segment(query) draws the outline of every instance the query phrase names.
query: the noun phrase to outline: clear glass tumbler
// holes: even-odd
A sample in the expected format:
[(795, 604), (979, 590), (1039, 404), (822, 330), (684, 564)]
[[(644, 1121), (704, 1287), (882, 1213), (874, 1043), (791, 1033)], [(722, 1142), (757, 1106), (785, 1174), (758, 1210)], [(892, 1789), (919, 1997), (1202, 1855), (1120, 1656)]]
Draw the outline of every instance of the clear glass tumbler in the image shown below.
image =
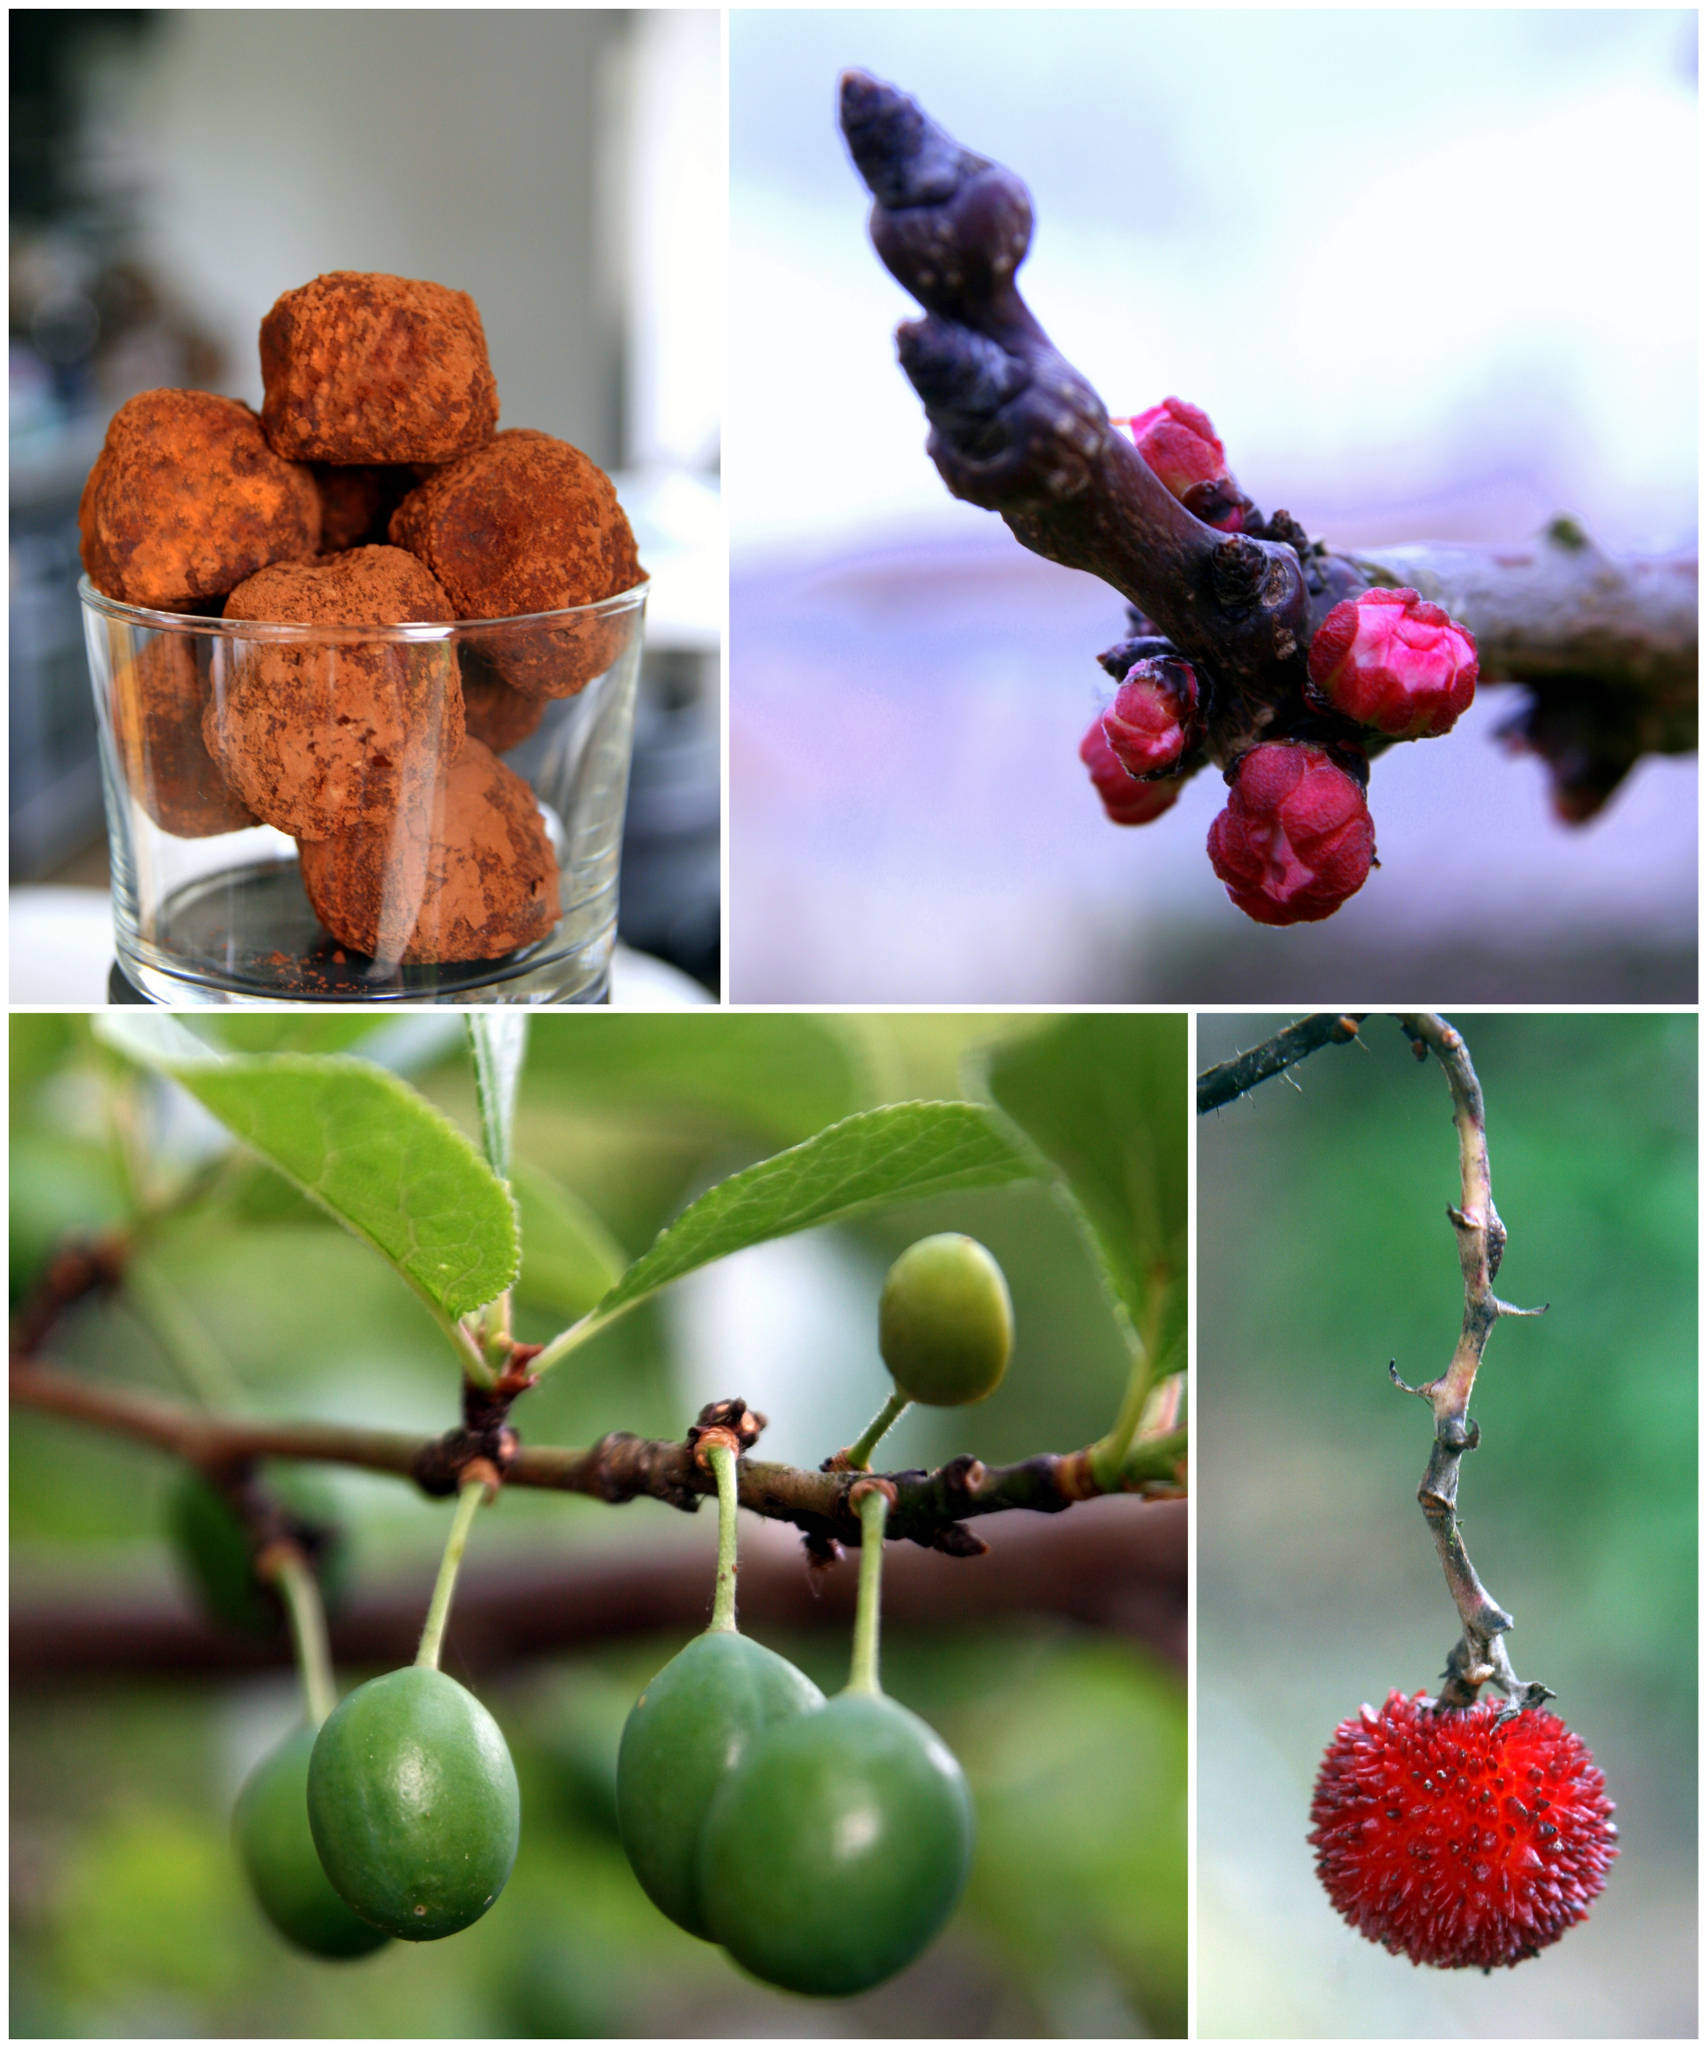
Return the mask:
[(147, 611), (106, 598), (84, 577), (80, 589), (102, 752), (119, 966), (149, 999), (181, 1006), (334, 1002), (587, 1003), (606, 1001), (616, 920), (620, 847), (647, 585), (582, 608), (505, 620), (347, 628), (250, 622)]

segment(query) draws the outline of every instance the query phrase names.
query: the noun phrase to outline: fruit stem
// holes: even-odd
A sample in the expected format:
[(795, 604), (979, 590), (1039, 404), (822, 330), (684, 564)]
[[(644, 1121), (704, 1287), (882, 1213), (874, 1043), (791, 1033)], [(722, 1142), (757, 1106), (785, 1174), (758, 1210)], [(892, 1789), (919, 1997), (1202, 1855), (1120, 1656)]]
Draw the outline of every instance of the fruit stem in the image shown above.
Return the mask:
[(860, 1567), (848, 1692), (881, 1695), (878, 1666), (880, 1597), (884, 1536), (889, 1500), (881, 1484), (866, 1485), (856, 1506), (861, 1525)]
[(840, 1455), (848, 1468), (864, 1469), (869, 1467), (871, 1456), (876, 1446), (910, 1404), (907, 1397), (897, 1390), (891, 1394), (881, 1409), (854, 1444)]
[(1143, 1329), (1132, 1334), (1132, 1361), (1119, 1413), (1111, 1430), (1092, 1448), (1091, 1471), (1104, 1490), (1112, 1489), (1135, 1440), (1156, 1379), (1163, 1302), (1171, 1283), (1160, 1276), (1153, 1277), (1144, 1302)]
[(418, 1667), (437, 1670), (445, 1626), (474, 1515), (493, 1489), (483, 1477), (474, 1474), (463, 1482), (415, 1660)]
[(714, 1605), (708, 1631), (738, 1632), (735, 1615), (737, 1565), (737, 1488), (736, 1455), (728, 1443), (712, 1440), (705, 1445), (705, 1453), (717, 1482), (718, 1516), (718, 1540)]
[(278, 1545), (268, 1573), (285, 1603), (310, 1722), (318, 1728), (332, 1712), (336, 1699), (324, 1610), (317, 1582), (303, 1553), (294, 1544)]

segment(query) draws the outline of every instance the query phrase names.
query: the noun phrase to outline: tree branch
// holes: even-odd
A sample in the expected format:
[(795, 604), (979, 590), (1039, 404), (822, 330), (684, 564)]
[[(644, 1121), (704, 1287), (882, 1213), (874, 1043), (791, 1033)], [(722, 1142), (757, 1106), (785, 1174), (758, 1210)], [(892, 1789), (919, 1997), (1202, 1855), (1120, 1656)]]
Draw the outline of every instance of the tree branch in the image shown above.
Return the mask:
[(1142, 611), (1188, 657), (1210, 664), (1228, 683), (1269, 698), (1283, 673), (1301, 694), (1312, 605), (1299, 555), (1286, 544), (1219, 532), (1196, 518), (1161, 484), (1084, 377), (1062, 358), (1019, 294), (1013, 276), (1029, 248), (1033, 217), (1026, 187), (1012, 172), (961, 147), (907, 96), (860, 71), (841, 79), (841, 125), (856, 167), (874, 198), (869, 230), (879, 257), (927, 313), (898, 331), (899, 357), (931, 420), (929, 452), (952, 495), (1000, 513), (1021, 543), (1042, 556), (1100, 577)]
[(1326, 1045), (1348, 1043), (1356, 1038), (1364, 1013), (1349, 1014), (1322, 1013), (1305, 1018), (1253, 1049), (1198, 1076), (1196, 1105), (1199, 1115), (1224, 1106), (1264, 1081), (1280, 1073)]
[[(1499, 1299), (1492, 1288), (1505, 1249), (1506, 1231), (1493, 1202), (1482, 1091), (1463, 1039), (1443, 1018), (1425, 1012), (1395, 1017), (1420, 1060), (1438, 1059), (1451, 1091), (1460, 1158), (1460, 1202), (1446, 1211), (1457, 1234), (1466, 1301), (1460, 1335), (1447, 1371), (1437, 1380), (1411, 1388), (1389, 1367), (1394, 1386), (1429, 1400), (1435, 1416), (1435, 1438), (1418, 1496), (1464, 1631), (1449, 1657), (1441, 1704), (1452, 1707), (1473, 1705), (1481, 1685), (1492, 1683), (1505, 1694), (1514, 1711), (1552, 1696), (1547, 1687), (1517, 1679), (1502, 1640), (1514, 1621), (1483, 1588), (1465, 1547), (1455, 1508), (1462, 1455), (1478, 1446), (1479, 1428), (1467, 1415), (1476, 1375), (1495, 1321), (1504, 1316), (1530, 1316), (1546, 1311), (1519, 1309)], [(1206, 1071), (1198, 1079), (1198, 1112), (1220, 1107), (1325, 1045), (1350, 1042), (1363, 1018), (1323, 1013), (1301, 1020), (1239, 1058)]]
[(1696, 563), (1692, 555), (1613, 561), (1597, 551), (1571, 519), (1556, 519), (1537, 543), (1493, 549), (1424, 546), (1335, 554), (1281, 511), (1266, 520), (1251, 506), (1242, 533), (1227, 535), (1199, 520), (1161, 484), (1085, 378), (1057, 352), (1013, 282), (1032, 240), (1030, 194), (1014, 173), (962, 147), (902, 92), (856, 70), (841, 79), (840, 123), (856, 167), (873, 196), (869, 235), (880, 258), (926, 313), (898, 330), (899, 358), (931, 421), (928, 450), (952, 495), (998, 513), (1033, 552), (1099, 577), (1134, 605), (1133, 644), (1157, 632), (1204, 672), (1203, 740), (1178, 766), (1182, 777), (1209, 762), (1226, 769), (1267, 733), (1376, 755), (1392, 742), (1338, 718), (1303, 695), (1309, 638), (1333, 604), (1374, 584), (1413, 586), (1471, 628), (1484, 680), (1525, 683), (1533, 700), (1506, 725), (1507, 736), (1547, 760), (1558, 814), (1569, 823), (1592, 816), (1640, 755), (1696, 747), (1697, 639)]
[[(10, 1376), (12, 1406), (101, 1427), (218, 1471), (264, 1457), (331, 1462), (394, 1474), (437, 1493), (445, 1440), (325, 1424), (255, 1420), (209, 1413), (133, 1391), (90, 1384), (42, 1362), (14, 1359)], [(1103, 1493), (1129, 1493), (1157, 1499), (1178, 1494), (1184, 1482), (1185, 1433), (1162, 1437), (1139, 1440), (1110, 1485), (1100, 1485), (1092, 1469), (1093, 1446), (1064, 1455), (1044, 1454), (1007, 1467), (989, 1467), (966, 1455), (936, 1470), (886, 1474), (898, 1496), (888, 1525), (890, 1536), (956, 1556), (976, 1556), (986, 1547), (966, 1522), (1016, 1508), (1051, 1514)], [(645, 1496), (692, 1513), (716, 1484), (689, 1442), (647, 1440), (619, 1431), (584, 1449), (520, 1446), (505, 1471), (505, 1484), (583, 1493), (613, 1504)], [(846, 1496), (865, 1473), (811, 1471), (743, 1458), (737, 1467), (739, 1503), (755, 1514), (800, 1528), (813, 1555), (826, 1560), (859, 1541), (860, 1523)]]

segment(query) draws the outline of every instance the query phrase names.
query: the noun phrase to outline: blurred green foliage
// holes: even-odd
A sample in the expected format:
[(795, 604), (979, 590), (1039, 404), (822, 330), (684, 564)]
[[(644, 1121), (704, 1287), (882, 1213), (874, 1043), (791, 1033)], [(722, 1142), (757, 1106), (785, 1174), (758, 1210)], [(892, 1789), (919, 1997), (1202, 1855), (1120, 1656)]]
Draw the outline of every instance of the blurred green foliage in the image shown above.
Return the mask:
[[(631, 1877), (612, 1829), (612, 1773), (622, 1719), (643, 1682), (681, 1643), (649, 1640), (478, 1678), (510, 1740), (524, 1784), (522, 1856), (499, 1908), (455, 1940), (323, 1966), (285, 1950), (247, 1901), (227, 1838), (230, 1804), (245, 1773), (298, 1713), (289, 1677), (14, 1691), (12, 1723), (12, 2031), (49, 2035), (713, 2037), (828, 2031), (899, 2036), (1182, 2033), (1185, 2019), (1185, 1703), (1182, 1679), (1133, 1648), (1044, 1621), (887, 1634), (885, 1681), (962, 1755), (979, 1808), (980, 1844), (969, 1896), (941, 1944), (896, 1982), (844, 2007), (814, 2008), (754, 1985), (655, 1913)], [(431, 1316), (396, 1275), (266, 1170), (225, 1153), (207, 1120), (168, 1087), (128, 1071), (91, 1043), (84, 1020), (16, 1015), (11, 1030), (13, 1298), (69, 1227), (100, 1228), (125, 1215), (128, 1183), (157, 1171), (201, 1173), (197, 1206), (149, 1229), (149, 1265), (232, 1372), (253, 1412), (437, 1432), (455, 1418), (456, 1365)], [(1002, 1259), (1015, 1299), (1019, 1341), (1007, 1382), (976, 1411), (909, 1414), (883, 1452), (896, 1465), (971, 1449), (993, 1461), (1089, 1442), (1110, 1425), (1126, 1375), (1126, 1353), (1083, 1236), (1041, 1183), (885, 1207), (810, 1240), (833, 1286), (773, 1332), (762, 1308), (733, 1356), (704, 1358), (716, 1295), (686, 1282), (601, 1333), (531, 1394), (516, 1419), (531, 1442), (584, 1443), (611, 1428), (678, 1436), (707, 1391), (740, 1392), (759, 1352), (768, 1356), (776, 1436), (810, 1416), (814, 1458), (851, 1439), (882, 1397), (875, 1337), (876, 1286), (890, 1257), (927, 1230), (968, 1229)], [(1039, 1033), (1037, 1019), (993, 1017), (721, 1018), (536, 1018), (514, 1139), (522, 1173), (581, 1204), (611, 1258), (633, 1256), (712, 1182), (849, 1111), (887, 1100), (960, 1097), (992, 1042)], [(11, 1438), (12, 1591), (21, 1602), (100, 1589), (150, 1602), (179, 1597), (165, 1536), (170, 1461), (99, 1433), (20, 1413)], [(479, 1127), (462, 1035), (439, 1020), (279, 1017), (194, 1022), (199, 1031), (245, 1050), (353, 1049), (394, 1064), (470, 1134)], [(354, 1577), (432, 1579), (444, 1517), (407, 1487), (374, 1474), (320, 1469), (352, 1538)], [(562, 1543), (617, 1553), (678, 1533), (667, 1511), (645, 1501), (623, 1510), (518, 1491), (475, 1539), (488, 1562)], [(84, 1302), (56, 1327), (50, 1352), (66, 1369), (192, 1399), (150, 1326), (121, 1298)], [(517, 1310), (521, 1335), (544, 1340), (596, 1283), (581, 1243), (559, 1237)], [(820, 1631), (775, 1645), (832, 1688), (845, 1677), (846, 1641)], [(1117, 1062), (1148, 1020), (1107, 1018), (1104, 1043)], [(848, 1300), (864, 1301), (864, 1328), (847, 1328)]]

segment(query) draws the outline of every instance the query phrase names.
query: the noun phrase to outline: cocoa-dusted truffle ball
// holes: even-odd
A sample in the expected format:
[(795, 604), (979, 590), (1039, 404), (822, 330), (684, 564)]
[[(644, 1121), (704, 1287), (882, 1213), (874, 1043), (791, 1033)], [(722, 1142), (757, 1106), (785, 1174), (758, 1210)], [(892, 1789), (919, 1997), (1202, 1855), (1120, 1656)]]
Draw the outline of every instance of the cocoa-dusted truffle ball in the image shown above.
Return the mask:
[[(259, 639), (236, 642), (230, 677), (208, 703), (203, 724), (205, 742), (230, 783), (259, 817), (296, 837), (323, 838), (364, 821), (384, 823), (405, 804), (424, 801), (438, 767), (462, 746), (464, 727), (455, 651), (448, 643), (328, 642), (307, 644)], [(450, 619), (450, 600), (417, 559), (391, 547), (371, 547), (261, 572), (238, 587), (226, 602), (226, 618), (352, 627)]]
[[(580, 451), (543, 433), (519, 428), (499, 434), (486, 447), (438, 471), (404, 500), (392, 517), (390, 539), (418, 555), (442, 582), (463, 619), (500, 619), (590, 605), (632, 587), (641, 574), (630, 528), (608, 477)], [(543, 634), (492, 634), (482, 650), (512, 687), (533, 698), (573, 696), (613, 661), (628, 627), (627, 621), (591, 617)]]
[(419, 480), (414, 468), (408, 465), (312, 464), (311, 468), (322, 503), (321, 551), (331, 553), (366, 545), (385, 545), (391, 512)]
[(82, 562), (97, 589), (120, 602), (178, 612), (225, 595), (245, 578), (271, 563), (312, 555), (320, 541), (320, 497), (309, 470), (272, 452), (251, 409), (235, 400), (202, 392), (161, 389), (134, 396), (115, 413), (82, 494), (79, 511)]
[(501, 755), (531, 737), (543, 720), (547, 699), (526, 697), (506, 683), (488, 661), (470, 646), (462, 650), (461, 680), (467, 733)]
[(111, 708), (115, 742), (127, 790), (163, 831), (180, 838), (210, 837), (254, 825), (258, 820), (230, 790), (204, 744), (202, 725), (207, 689), (193, 640), (165, 633), (150, 640), (136, 656), (124, 662), (114, 675)]
[(496, 958), (546, 937), (560, 915), (556, 864), (542, 818), (527, 784), (500, 763), (486, 746), (472, 738), (435, 787), (430, 813), (412, 807), (394, 829), (369, 823), (327, 840), (299, 843), (303, 881), (316, 916), (342, 945), (376, 958), (424, 965)]
[(497, 426), (498, 398), (478, 311), (469, 295), (438, 284), (375, 273), (336, 271), (280, 297), (263, 320), (259, 337), (264, 393), (262, 417), (268, 439), (281, 455), (343, 464), (447, 461), (487, 443)]

